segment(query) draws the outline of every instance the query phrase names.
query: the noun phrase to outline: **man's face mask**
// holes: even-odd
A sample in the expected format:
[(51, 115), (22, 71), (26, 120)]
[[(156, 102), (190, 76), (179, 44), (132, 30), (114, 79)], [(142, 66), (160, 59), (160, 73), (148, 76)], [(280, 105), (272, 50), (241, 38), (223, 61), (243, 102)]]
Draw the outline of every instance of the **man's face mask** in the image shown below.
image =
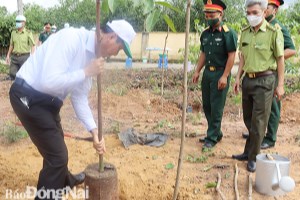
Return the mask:
[(220, 18), (214, 18), (216, 19), (207, 19), (207, 22), (210, 27), (214, 27), (217, 23), (218, 25), (219, 19)]
[(16, 27), (17, 29), (22, 28), (23, 24), (22, 22), (16, 22)]

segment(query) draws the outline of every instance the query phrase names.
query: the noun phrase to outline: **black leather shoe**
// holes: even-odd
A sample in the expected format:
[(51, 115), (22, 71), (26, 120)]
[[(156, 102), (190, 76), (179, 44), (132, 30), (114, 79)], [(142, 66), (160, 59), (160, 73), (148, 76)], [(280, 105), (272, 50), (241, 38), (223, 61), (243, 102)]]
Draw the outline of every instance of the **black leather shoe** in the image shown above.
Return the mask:
[(234, 155), (232, 155), (232, 158), (240, 161), (244, 161), (248, 160), (248, 155), (244, 153), (240, 154)]
[(266, 143), (262, 143), (261, 145), (261, 149), (266, 149), (271, 148), (275, 146), (273, 143), (273, 145)]
[(84, 182), (86, 176), (84, 172), (81, 172), (81, 173), (74, 175), (73, 176), (73, 177), (75, 180), (74, 186), (81, 184)]
[(256, 162), (254, 161), (248, 161), (247, 166), (247, 170), (250, 172), (255, 172), (256, 168)]
[(248, 132), (244, 132), (243, 134), (242, 132), (242, 136), (244, 139), (248, 139), (249, 135), (249, 133)]

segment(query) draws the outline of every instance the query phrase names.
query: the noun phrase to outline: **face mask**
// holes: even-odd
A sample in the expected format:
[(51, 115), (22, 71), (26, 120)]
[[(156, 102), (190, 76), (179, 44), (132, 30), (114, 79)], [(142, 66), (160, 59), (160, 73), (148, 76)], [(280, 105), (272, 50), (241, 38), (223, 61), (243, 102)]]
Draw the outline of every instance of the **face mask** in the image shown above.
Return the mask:
[(248, 15), (247, 17), (248, 23), (249, 21), (250, 26), (255, 27), (261, 23), (262, 21), (262, 16), (250, 15)]
[(23, 25), (22, 22), (16, 22), (16, 28), (22, 28)]
[(274, 16), (272, 13), (271, 15), (269, 15), (268, 17), (264, 18), (269, 22)]
[(219, 21), (219, 18), (214, 18), (216, 19), (207, 19), (207, 22), (210, 27), (214, 27)]

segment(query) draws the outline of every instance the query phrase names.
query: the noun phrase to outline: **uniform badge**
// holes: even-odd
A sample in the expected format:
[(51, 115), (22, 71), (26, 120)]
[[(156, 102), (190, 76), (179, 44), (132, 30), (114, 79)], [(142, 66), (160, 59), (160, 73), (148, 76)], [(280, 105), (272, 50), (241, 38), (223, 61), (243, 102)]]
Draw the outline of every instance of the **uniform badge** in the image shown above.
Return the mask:
[(221, 42), (222, 40), (222, 38), (215, 38), (216, 43), (217, 42)]
[(203, 42), (207, 42), (208, 40), (208, 38), (203, 38)]

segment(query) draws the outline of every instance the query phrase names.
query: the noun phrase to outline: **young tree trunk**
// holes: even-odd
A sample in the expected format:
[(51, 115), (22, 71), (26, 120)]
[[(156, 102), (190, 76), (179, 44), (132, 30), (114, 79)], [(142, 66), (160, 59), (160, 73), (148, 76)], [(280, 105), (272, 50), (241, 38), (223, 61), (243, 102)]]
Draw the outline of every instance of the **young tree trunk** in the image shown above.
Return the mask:
[(181, 135), (181, 142), (179, 156), (178, 163), (176, 181), (173, 196), (173, 200), (176, 200), (178, 195), (179, 183), (181, 169), (182, 163), (183, 154), (185, 135), (185, 127), (186, 117), (187, 97), (187, 73), (188, 57), (189, 49), (188, 51), (189, 38), (190, 20), (190, 16), (191, 0), (187, 0), (186, 19), (186, 25), (185, 44), (185, 50), (184, 69), (184, 92), (183, 97), (182, 116)]
[(23, 4), (22, 0), (17, 0), (18, 12), (19, 15), (23, 15)]

